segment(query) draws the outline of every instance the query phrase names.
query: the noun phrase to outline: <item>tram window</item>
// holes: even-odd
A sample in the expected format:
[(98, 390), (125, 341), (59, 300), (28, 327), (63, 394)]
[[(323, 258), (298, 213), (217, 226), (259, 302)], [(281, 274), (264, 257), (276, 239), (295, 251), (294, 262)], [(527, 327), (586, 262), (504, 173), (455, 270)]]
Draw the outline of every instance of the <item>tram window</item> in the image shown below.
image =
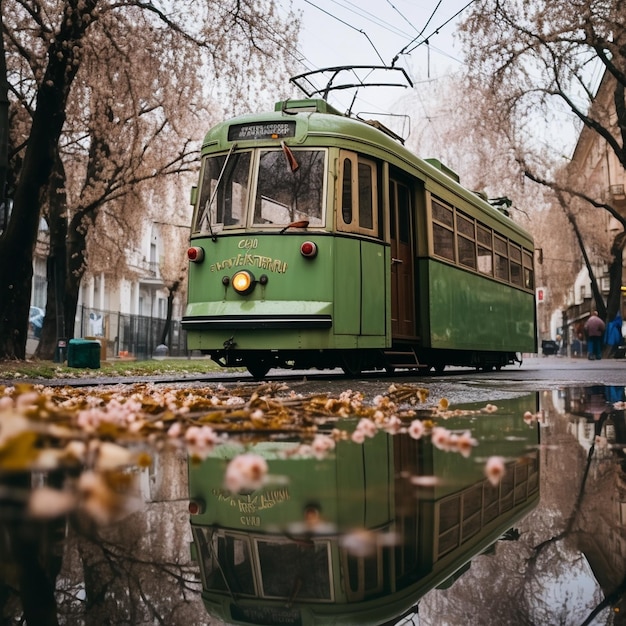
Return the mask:
[(453, 212), (451, 208), (445, 206), (434, 200), (432, 202), (432, 215), (433, 219), (451, 228), (453, 228), (454, 223), (453, 218)]
[(342, 219), (344, 224), (348, 225), (352, 223), (353, 202), (352, 185), (352, 161), (346, 158), (343, 161), (342, 196), (341, 203)]
[(346, 550), (343, 551), (343, 560), (347, 574), (348, 582), (347, 595), (350, 600), (358, 600), (365, 599), (379, 593), (383, 588), (384, 580), (383, 569), (383, 556), (381, 547), (377, 547), (373, 553), (366, 555), (355, 555), (350, 553)]
[(471, 239), (475, 239), (474, 227), (474, 223), (473, 219), (464, 216), (457, 211), (457, 231), (463, 235)]
[(477, 268), (479, 272), (488, 275), (493, 275), (492, 242), (492, 234), (491, 230), (477, 223), (476, 229), (477, 249)]
[(338, 229), (350, 232), (362, 233), (371, 236), (379, 236), (378, 225), (377, 167), (375, 163), (358, 157), (357, 153), (342, 152), (341, 160), (340, 187), (337, 192), (341, 194), (336, 215)]
[(320, 150), (294, 150), (292, 154), (297, 164), (297, 168), (290, 164), (282, 150), (260, 151), (259, 162), (259, 169), (254, 212), (254, 225), (283, 225), (299, 220), (308, 220), (311, 227), (323, 225), (322, 215), (324, 184), (325, 152)]
[(516, 285), (522, 286), (523, 282), (522, 277), (521, 252), (520, 248), (510, 242), (509, 246), (510, 262), (511, 282)]
[(433, 223), (433, 241), (434, 253), (439, 256), (455, 262), (454, 237), (454, 232), (436, 223)]
[(194, 231), (209, 231), (215, 224), (220, 224), (226, 227), (235, 227), (242, 226), (245, 221), (245, 210), (247, 205), (250, 164), (250, 152), (209, 157), (204, 160), (201, 189)]
[(453, 209), (444, 205), (433, 199), (432, 204), (433, 232), (433, 250), (436, 255), (450, 260), (454, 262), (456, 259), (454, 241), (454, 216)]
[(373, 215), (373, 195), (372, 172), (373, 168), (370, 164), (359, 162), (358, 166), (359, 182), (358, 188), (359, 198), (359, 227), (367, 229), (372, 229), (374, 224)]
[(524, 287), (528, 289), (534, 289), (534, 278), (533, 261), (532, 254), (527, 250), (523, 249), (522, 253), (523, 255), (524, 281)]
[(207, 588), (217, 590), (235, 590), (239, 593), (250, 595), (255, 595), (254, 580), (248, 540), (232, 536), (219, 534), (210, 528), (197, 528), (195, 531), (202, 572)]
[(509, 269), (508, 256), (507, 241), (495, 235), (494, 241), (495, 276), (502, 280), (509, 281)]
[(293, 543), (284, 543), (267, 540), (257, 540), (257, 546), (263, 593), (266, 597), (283, 598), (293, 598), (295, 594), (301, 599), (327, 601), (332, 600), (329, 560), (329, 550), (327, 542)]
[(457, 238), (457, 243), (459, 259), (460, 264), (476, 270), (476, 258), (475, 239), (474, 220), (464, 215), (457, 211), (456, 216)]
[(471, 268), (476, 269), (476, 254), (474, 241), (460, 235), (457, 235), (457, 243), (459, 259), (460, 264)]

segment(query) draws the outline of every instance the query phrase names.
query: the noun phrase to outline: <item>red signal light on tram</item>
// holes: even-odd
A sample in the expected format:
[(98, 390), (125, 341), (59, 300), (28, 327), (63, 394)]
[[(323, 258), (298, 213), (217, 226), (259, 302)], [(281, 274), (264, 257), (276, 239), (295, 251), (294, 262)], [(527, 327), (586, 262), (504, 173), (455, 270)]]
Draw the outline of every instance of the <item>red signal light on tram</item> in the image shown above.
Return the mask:
[(204, 261), (204, 252), (203, 248), (199, 247), (190, 247), (187, 251), (188, 260), (196, 263)]
[(314, 242), (306, 241), (301, 244), (300, 250), (302, 255), (306, 258), (314, 258), (317, 254), (318, 250), (317, 246)]
[(191, 515), (196, 515), (201, 514), (205, 512), (205, 505), (204, 501), (200, 499), (190, 500), (188, 506), (188, 510)]

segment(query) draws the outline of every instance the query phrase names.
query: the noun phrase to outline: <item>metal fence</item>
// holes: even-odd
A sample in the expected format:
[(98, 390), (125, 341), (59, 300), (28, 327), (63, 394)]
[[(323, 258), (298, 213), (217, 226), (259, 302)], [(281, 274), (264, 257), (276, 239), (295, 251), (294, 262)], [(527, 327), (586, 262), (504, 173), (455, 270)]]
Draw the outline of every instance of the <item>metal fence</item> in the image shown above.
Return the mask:
[[(125, 314), (117, 312), (95, 310), (83, 306), (78, 308), (75, 326), (74, 336), (83, 338), (94, 337), (99, 339), (102, 345), (102, 358), (121, 357), (133, 357), (139, 360), (151, 359), (155, 355), (164, 356), (165, 350), (160, 343), (166, 320), (148, 316)], [(167, 356), (178, 357), (188, 356), (186, 340), (186, 333), (182, 328), (179, 320), (172, 320), (169, 332), (164, 345), (167, 346)]]

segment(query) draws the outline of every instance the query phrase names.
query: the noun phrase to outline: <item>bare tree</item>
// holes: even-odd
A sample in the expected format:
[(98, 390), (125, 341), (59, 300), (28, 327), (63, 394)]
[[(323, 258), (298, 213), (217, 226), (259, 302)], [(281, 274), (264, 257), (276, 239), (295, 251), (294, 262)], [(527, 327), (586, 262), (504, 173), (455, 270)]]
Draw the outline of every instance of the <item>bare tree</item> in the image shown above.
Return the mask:
[[(104, 206), (123, 212), (126, 221), (136, 223), (141, 206), (123, 199), (143, 183), (156, 187), (155, 177), (188, 169), (194, 146), (189, 139), (198, 140), (206, 128), (189, 128), (189, 111), (199, 112), (196, 121), (210, 119), (206, 109), (244, 111), (261, 91), (264, 82), (281, 81), (288, 63), (290, 47), (299, 28), (293, 15), (279, 16), (274, 0), (211, 2), (159, 2), (92, 0), (6, 0), (1, 5), (11, 103), (21, 124), (18, 130), (12, 128), (16, 182), (10, 219), (0, 238), (0, 357), (24, 358), (33, 254), (42, 206), (46, 205), (57, 242), (51, 248), (61, 269), (54, 274), (64, 283), (63, 319), (73, 319), (77, 290), (85, 265), (85, 242)], [(229, 94), (230, 98), (216, 105), (210, 94)], [(43, 341), (48, 350), (54, 331), (48, 330)], [(66, 247), (62, 245), (64, 219), (68, 225)], [(48, 327), (59, 327), (56, 318)]]
[[(569, 203), (575, 199), (586, 204), (586, 213), (592, 213), (598, 222), (598, 211), (608, 211), (622, 227), (606, 254), (611, 268), (611, 283), (606, 313), (611, 320), (616, 314), (621, 283), (621, 263), (626, 219), (622, 213), (597, 194), (580, 187), (581, 179), (579, 175), (565, 179), (560, 171), (565, 163), (562, 155), (563, 145), (557, 139), (558, 135), (573, 138), (584, 128), (600, 137), (622, 168), (626, 168), (626, 103), (624, 97), (626, 82), (626, 28), (623, 18), (623, 3), (617, 0), (534, 1), (530, 3), (506, 3), (499, 0), (480, 0), (472, 4), (463, 28), (469, 72), (473, 81), (492, 94), (499, 107), (498, 119), (509, 120), (510, 136), (516, 151), (516, 157), (525, 176), (557, 192)], [(596, 99), (599, 77), (603, 75), (605, 88), (612, 94), (600, 106)]]

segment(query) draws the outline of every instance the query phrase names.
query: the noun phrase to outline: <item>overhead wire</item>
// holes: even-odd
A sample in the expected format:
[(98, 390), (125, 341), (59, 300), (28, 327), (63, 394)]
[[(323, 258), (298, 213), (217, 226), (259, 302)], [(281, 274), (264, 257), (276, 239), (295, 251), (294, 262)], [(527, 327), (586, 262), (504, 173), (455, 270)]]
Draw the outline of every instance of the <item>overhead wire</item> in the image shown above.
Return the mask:
[[(424, 25), (419, 31), (412, 23), (391, 1), (386, 0), (390, 6), (411, 28), (416, 33), (395, 57), (391, 65), (392, 67), (400, 55), (410, 53), (436, 34), (469, 7), (475, 0), (471, 0), (451, 17), (440, 24), (422, 41), (418, 41), (434, 18), (442, 3), (442, 0), (438, 0), (437, 4)], [(349, 0), (329, 0), (334, 4), (378, 27), (401, 37), (408, 38), (409, 33), (386, 20), (383, 20)], [(365, 37), (383, 65), (387, 65), (379, 51), (366, 31), (333, 14), (312, 0), (304, 0), (305, 3), (343, 25)], [(314, 65), (302, 51), (298, 50), (299, 61), (309, 71)], [(461, 62), (445, 52), (433, 46), (432, 49), (456, 61)]]
[[(421, 35), (421, 33), (398, 53), (395, 58), (396, 59), (403, 54), (409, 54), (419, 46), (429, 41), (429, 39), (439, 32), (442, 28), (451, 22), (473, 4), (477, 0), (469, 0), (469, 2), (452, 16), (432, 31), (430, 35), (426, 36), (422, 41), (416, 43), (413, 47), (409, 49), (409, 46), (417, 40)], [(422, 32), (425, 30), (425, 27)]]
[(383, 64), (385, 64), (384, 60), (366, 32), (362, 29), (359, 29), (329, 12), (316, 5), (310, 0), (303, 0), (308, 4), (328, 15), (348, 27), (364, 35), (367, 39), (370, 44)]

